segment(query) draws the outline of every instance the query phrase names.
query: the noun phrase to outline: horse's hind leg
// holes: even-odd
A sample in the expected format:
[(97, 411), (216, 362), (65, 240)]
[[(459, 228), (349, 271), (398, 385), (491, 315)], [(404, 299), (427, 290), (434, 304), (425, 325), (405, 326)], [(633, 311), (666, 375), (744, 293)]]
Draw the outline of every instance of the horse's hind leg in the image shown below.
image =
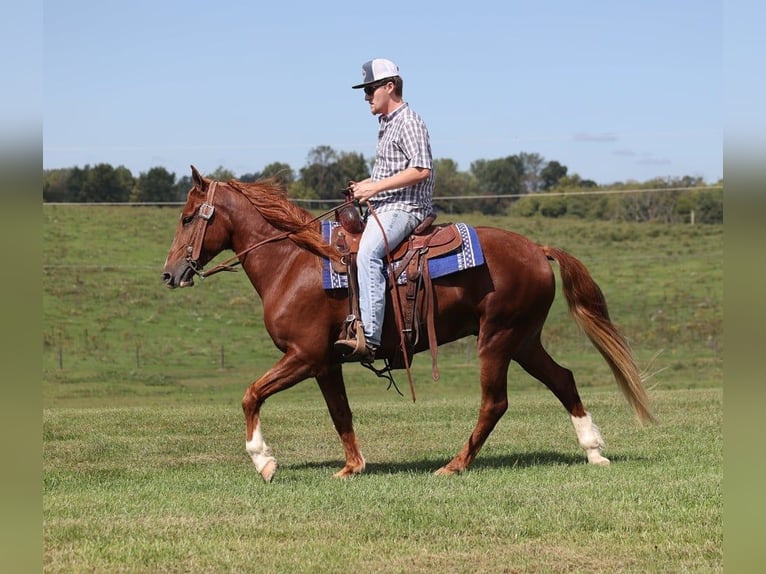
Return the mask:
[(331, 365), (325, 373), (319, 374), (316, 378), (323, 395), (336, 430), (339, 435), (345, 451), (345, 466), (333, 475), (337, 478), (346, 477), (363, 472), (365, 465), (365, 460), (361, 452), (353, 427), (351, 410), (349, 405), (340, 365)]
[(572, 372), (556, 363), (545, 350), (538, 338), (535, 342), (528, 346), (516, 359), (524, 370), (547, 386), (559, 400), (569, 413), (578, 438), (578, 442), (585, 452), (589, 463), (599, 465), (609, 465), (609, 460), (601, 455), (604, 445), (604, 441), (598, 428), (592, 421), (591, 415), (585, 410), (578, 393)]

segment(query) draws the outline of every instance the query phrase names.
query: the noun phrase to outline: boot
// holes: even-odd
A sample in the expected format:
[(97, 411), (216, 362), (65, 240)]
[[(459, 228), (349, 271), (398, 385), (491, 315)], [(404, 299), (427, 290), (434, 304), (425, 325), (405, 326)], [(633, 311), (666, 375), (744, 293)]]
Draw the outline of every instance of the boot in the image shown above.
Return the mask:
[(335, 342), (334, 347), (342, 356), (345, 361), (358, 361), (364, 363), (370, 363), (374, 362), (377, 348), (373, 345), (364, 343), (364, 336), (361, 340), (357, 339), (342, 339)]

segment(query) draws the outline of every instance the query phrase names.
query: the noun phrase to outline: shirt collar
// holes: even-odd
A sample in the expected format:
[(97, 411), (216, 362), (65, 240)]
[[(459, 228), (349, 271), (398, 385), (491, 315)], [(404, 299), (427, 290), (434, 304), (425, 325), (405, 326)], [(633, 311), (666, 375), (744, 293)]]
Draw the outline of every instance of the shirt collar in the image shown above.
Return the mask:
[(404, 110), (408, 106), (407, 102), (403, 102), (401, 105), (392, 112), (388, 114), (381, 114), (379, 117), (379, 121), (381, 124), (390, 122), (392, 120)]

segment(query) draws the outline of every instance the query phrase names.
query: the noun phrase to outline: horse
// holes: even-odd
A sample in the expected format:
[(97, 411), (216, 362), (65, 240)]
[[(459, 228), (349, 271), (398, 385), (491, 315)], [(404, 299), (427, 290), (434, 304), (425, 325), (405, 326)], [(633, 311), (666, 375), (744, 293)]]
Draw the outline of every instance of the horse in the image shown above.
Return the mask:
[[(265, 329), (283, 356), (265, 373), (246, 388), (242, 401), (246, 432), (244, 448), (264, 481), (272, 482), (278, 463), (264, 437), (260, 413), (266, 399), (311, 377), (316, 380), (345, 452), (345, 464), (333, 477), (347, 477), (364, 472), (366, 462), (356, 435), (342, 370), (344, 362), (333, 346), (348, 315), (348, 294), (343, 290), (328, 290), (322, 285), (321, 268), (323, 259), (338, 257), (338, 252), (323, 237), (317, 217), (288, 199), (285, 187), (274, 178), (251, 183), (208, 180), (192, 166), (192, 184), (160, 277), (168, 288), (193, 287), (195, 276), (204, 276), (203, 266), (224, 250), (231, 250), (263, 302)], [(570, 314), (607, 362), (616, 382), (641, 425), (654, 419), (640, 373), (627, 341), (611, 321), (603, 293), (581, 261), (561, 249), (537, 243), (517, 233), (493, 227), (475, 227), (485, 257), (483, 265), (433, 280), (436, 336), (439, 345), (470, 336), (476, 336), (481, 400), (478, 421), (463, 448), (435, 474), (452, 475), (468, 469), (508, 406), (507, 387), (508, 369), (512, 360), (549, 389), (568, 412), (580, 447), (591, 465), (607, 465), (602, 434), (581, 401), (572, 372), (556, 363), (541, 344), (541, 332), (555, 295), (555, 275), (550, 261), (557, 261)], [(382, 340), (376, 358), (392, 358), (400, 343), (389, 293)], [(428, 340), (417, 343), (413, 352), (426, 351)]]

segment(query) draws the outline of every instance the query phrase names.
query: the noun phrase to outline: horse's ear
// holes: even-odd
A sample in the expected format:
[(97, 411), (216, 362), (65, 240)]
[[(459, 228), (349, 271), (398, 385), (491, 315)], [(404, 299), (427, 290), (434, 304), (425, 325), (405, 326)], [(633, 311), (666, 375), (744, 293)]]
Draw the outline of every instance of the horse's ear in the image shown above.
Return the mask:
[(191, 165), (192, 175), (192, 181), (196, 189), (201, 191), (205, 191), (210, 181), (203, 177), (194, 165)]

